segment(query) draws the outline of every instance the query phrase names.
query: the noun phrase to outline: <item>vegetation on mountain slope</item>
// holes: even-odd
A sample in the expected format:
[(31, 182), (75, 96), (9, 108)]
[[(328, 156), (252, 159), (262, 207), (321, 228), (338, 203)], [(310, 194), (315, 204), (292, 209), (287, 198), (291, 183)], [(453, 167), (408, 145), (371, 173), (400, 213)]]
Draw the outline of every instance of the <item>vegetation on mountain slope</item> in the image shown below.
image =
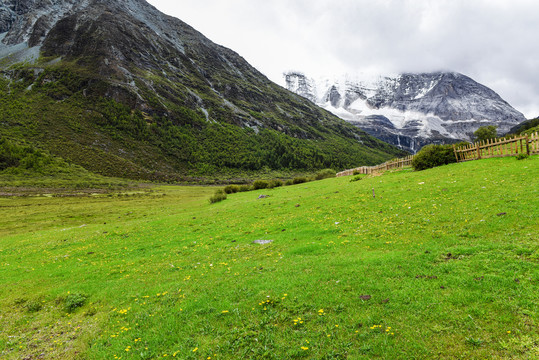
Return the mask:
[(43, 150), (26, 143), (22, 143), (1, 138), (0, 143), (0, 196), (40, 194), (44, 192), (63, 193), (72, 193), (80, 190), (89, 191), (112, 191), (120, 189), (141, 188), (145, 184), (135, 184), (125, 179), (105, 177), (94, 174), (77, 165), (68, 162)]
[[(56, 155), (98, 174), (139, 179), (181, 181), (193, 176), (203, 176), (235, 170), (247, 173), (267, 168), (276, 170), (289, 169), (309, 171), (325, 168), (343, 168), (362, 163), (373, 164), (399, 154), (399, 151), (366, 135), (361, 137), (362, 144), (358, 143), (355, 130), (336, 120), (331, 125), (315, 121), (305, 125), (293, 121), (285, 125), (290, 134), (266, 126), (256, 130), (225, 121), (232, 116), (232, 110), (217, 106), (208, 110), (211, 115), (225, 120), (221, 122), (207, 120), (203, 112), (172, 104), (158, 105), (146, 112), (133, 108), (105, 96), (111, 88), (109, 83), (87, 76), (84, 72), (64, 66), (56, 66), (41, 68), (25, 66), (11, 72), (11, 79), (0, 79), (0, 111), (4, 114), (0, 131), (1, 136), (32, 142)], [(274, 127), (278, 128), (279, 119), (275, 118)], [(264, 112), (267, 118), (275, 115)]]
[(512, 128), (511, 129), (507, 135), (509, 135), (514, 134), (519, 135), (523, 133), (528, 133), (528, 134), (532, 133), (539, 132), (539, 117), (534, 119), (528, 120)]

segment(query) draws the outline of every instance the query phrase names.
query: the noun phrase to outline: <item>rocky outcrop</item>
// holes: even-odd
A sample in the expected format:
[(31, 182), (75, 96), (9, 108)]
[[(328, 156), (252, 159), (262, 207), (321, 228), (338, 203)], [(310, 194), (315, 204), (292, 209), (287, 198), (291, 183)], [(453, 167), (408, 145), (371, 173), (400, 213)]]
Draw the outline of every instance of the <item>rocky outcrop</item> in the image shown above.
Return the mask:
[(359, 127), (374, 136), (411, 152), (415, 152), (428, 143), (449, 143), (461, 140), (470, 140), (474, 131), (481, 126), (494, 125), (498, 127), (498, 132), (502, 134), (515, 125), (525, 120), (524, 116), (512, 107), (492, 90), (459, 73), (443, 72), (420, 74), (403, 74), (392, 77), (378, 77), (367, 81), (359, 78), (345, 77), (338, 79), (312, 79), (299, 72), (285, 73), (286, 87)]

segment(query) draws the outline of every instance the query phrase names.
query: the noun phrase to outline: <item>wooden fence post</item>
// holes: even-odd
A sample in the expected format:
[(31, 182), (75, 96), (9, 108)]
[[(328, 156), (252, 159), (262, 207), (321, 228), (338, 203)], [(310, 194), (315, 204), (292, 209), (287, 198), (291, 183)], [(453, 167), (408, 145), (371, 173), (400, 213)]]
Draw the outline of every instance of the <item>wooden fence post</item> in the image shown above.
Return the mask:
[(479, 141), (476, 145), (477, 157), (477, 159), (481, 159), (480, 148), (480, 144)]
[(526, 152), (528, 156), (530, 155), (529, 142), (528, 134), (526, 134), (525, 137), (526, 148)]
[(459, 160), (456, 149), (456, 147), (453, 143), (453, 148), (457, 163), (459, 162)]

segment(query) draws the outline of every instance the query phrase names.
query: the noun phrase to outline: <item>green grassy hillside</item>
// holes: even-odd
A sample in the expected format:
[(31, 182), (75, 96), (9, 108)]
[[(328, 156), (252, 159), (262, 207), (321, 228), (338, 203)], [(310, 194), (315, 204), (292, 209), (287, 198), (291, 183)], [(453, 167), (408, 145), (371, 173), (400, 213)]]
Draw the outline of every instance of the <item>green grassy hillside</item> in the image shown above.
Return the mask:
[[(80, 198), (38, 198), (0, 199), (0, 358), (153, 359), (167, 357), (186, 359), (418, 359), (535, 359), (539, 357), (539, 179), (539, 156), (520, 161), (513, 158), (492, 159), (449, 165), (420, 172), (402, 171), (351, 181), (353, 177), (336, 178), (268, 190), (233, 194), (225, 201), (210, 205), (208, 201), (215, 187), (160, 187), (151, 192)], [(272, 240), (266, 244), (256, 244), (255, 240)]]
[(510, 130), (507, 135), (515, 134), (517, 135), (524, 134), (528, 134), (535, 133), (539, 131), (539, 118), (534, 118), (536, 119), (531, 119), (524, 122), (510, 129)]
[(35, 147), (27, 143), (7, 140), (6, 138), (0, 138), (0, 196), (6, 196), (10, 194), (25, 195), (48, 192), (53, 193), (93, 192), (97, 191), (101, 192), (140, 188), (145, 185), (123, 179), (106, 177), (94, 174), (75, 164), (69, 163), (58, 157), (52, 155), (46, 151)]

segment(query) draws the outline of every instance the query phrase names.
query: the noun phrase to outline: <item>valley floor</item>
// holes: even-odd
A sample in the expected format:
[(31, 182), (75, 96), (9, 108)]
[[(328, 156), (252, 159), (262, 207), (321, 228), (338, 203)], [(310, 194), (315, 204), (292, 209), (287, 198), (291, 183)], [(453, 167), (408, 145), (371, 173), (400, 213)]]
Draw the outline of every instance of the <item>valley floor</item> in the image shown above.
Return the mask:
[[(513, 158), (492, 159), (453, 164), (421, 172), (405, 170), (372, 177), (342, 177), (268, 190), (231, 194), (224, 202), (208, 204), (215, 187), (155, 187), (150, 191), (77, 197), (0, 198), (0, 359), (152, 359), (166, 357), (189, 359), (539, 359), (539, 155), (520, 161)], [(254, 240), (272, 240), (261, 246)]]

